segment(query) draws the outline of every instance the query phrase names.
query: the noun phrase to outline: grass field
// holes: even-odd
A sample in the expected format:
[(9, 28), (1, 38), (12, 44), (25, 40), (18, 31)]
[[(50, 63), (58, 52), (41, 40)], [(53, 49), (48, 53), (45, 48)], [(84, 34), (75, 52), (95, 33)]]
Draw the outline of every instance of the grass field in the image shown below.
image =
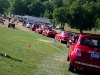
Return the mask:
[(66, 60), (67, 54), (67, 50), (66, 45), (59, 43), (54, 43), (52, 42), (53, 38), (48, 38), (44, 36), (31, 31), (30, 32), (18, 29), (18, 28), (15, 29), (9, 28), (8, 29), (6, 24), (4, 25), (0, 24), (0, 75), (87, 75), (89, 74), (77, 73), (72, 73), (67, 70), (68, 68), (68, 62)]

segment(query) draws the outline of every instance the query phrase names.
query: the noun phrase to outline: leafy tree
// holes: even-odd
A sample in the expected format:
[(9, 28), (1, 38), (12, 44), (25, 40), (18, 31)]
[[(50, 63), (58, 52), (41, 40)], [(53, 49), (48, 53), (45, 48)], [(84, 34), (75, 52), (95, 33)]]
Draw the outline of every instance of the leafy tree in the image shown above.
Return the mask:
[(96, 28), (100, 28), (100, 18), (97, 18), (95, 25)]
[(7, 0), (0, 0), (0, 13), (2, 13), (2, 14), (7, 11), (7, 10), (9, 6), (9, 4)]
[(44, 16), (45, 17), (46, 17), (50, 19), (53, 19), (53, 16), (52, 16), (54, 8), (52, 4), (52, 2), (46, 1), (44, 2), (43, 3), (43, 4), (45, 8), (44, 11), (45, 9)]
[(69, 7), (72, 3), (72, 2), (76, 0), (63, 0), (63, 6), (65, 7)]
[(67, 9), (64, 7), (59, 7), (61, 8), (56, 8), (53, 13), (53, 17), (56, 22), (61, 23), (62, 31), (64, 28), (64, 26), (66, 22), (66, 18), (67, 14), (66, 16), (67, 11), (66, 13)]
[(29, 15), (30, 15), (29, 7), (28, 6), (33, 2), (31, 1), (36, 1), (34, 0), (22, 0), (23, 4), (23, 10), (24, 14)]
[(49, 0), (40, 0), (42, 2), (47, 1)]
[(95, 27), (99, 28), (100, 26), (100, 2), (99, 2), (97, 3), (96, 4), (96, 17), (97, 19), (96, 20)]
[[(83, 14), (85, 15), (83, 16), (84, 17), (84, 20), (83, 21), (84, 23), (83, 23), (85, 27), (83, 28), (84, 30), (91, 30), (92, 29), (92, 27), (95, 27), (95, 22), (96, 22), (96, 5), (95, 5), (95, 2), (90, 2), (83, 5), (84, 13)], [(86, 28), (85, 28), (86, 27)]]
[(28, 7), (31, 13), (29, 14), (39, 17), (43, 12), (44, 14), (44, 6), (41, 2), (37, 1), (36, 2), (32, 2), (29, 6), (28, 4)]
[(69, 13), (68, 18), (69, 18), (67, 22), (68, 22), (70, 27), (72, 28), (79, 29), (81, 34), (82, 32), (83, 34), (83, 30), (91, 30), (91, 28), (95, 26), (95, 11), (96, 7), (95, 9), (95, 3), (93, 2), (88, 2), (90, 3), (87, 2), (86, 4), (82, 5), (82, 3), (78, 0), (76, 2), (75, 0), (69, 8)]
[(50, 1), (54, 7), (54, 8), (58, 8), (63, 6), (63, 0), (50, 0)]
[[(14, 0), (14, 2), (11, 10), (12, 10), (12, 13), (16, 14), (21, 15), (25, 13), (23, 12), (23, 7), (25, 7), (23, 6), (23, 2), (21, 0)], [(12, 9), (13, 9), (13, 10)]]
[(52, 12), (48, 10), (45, 10), (44, 17), (51, 19), (54, 18), (52, 16)]
[(100, 2), (96, 3), (96, 14), (97, 18), (100, 18)]
[(45, 10), (49, 10), (49, 11), (53, 12), (54, 8), (53, 4), (51, 3), (53, 2), (46, 1), (44, 2), (43, 3), (44, 7), (45, 5)]

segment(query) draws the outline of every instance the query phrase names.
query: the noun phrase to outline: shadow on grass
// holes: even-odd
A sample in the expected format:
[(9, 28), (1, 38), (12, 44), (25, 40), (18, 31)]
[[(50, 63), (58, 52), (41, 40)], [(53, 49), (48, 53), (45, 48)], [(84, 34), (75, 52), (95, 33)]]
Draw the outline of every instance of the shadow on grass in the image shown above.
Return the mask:
[(83, 71), (78, 71), (72, 72), (78, 75), (96, 75), (94, 74), (100, 75), (100, 72), (93, 71), (87, 70), (81, 70)]
[(20, 60), (10, 57), (12, 56), (6, 55), (5, 57), (5, 55), (0, 53), (0, 56), (10, 59), (20, 62), (22, 62), (22, 60)]

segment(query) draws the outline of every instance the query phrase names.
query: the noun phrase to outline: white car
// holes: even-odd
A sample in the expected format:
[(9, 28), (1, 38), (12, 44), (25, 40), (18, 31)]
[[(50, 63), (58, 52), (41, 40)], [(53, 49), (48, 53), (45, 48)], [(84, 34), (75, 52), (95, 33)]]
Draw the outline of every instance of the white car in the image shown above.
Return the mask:
[(31, 28), (29, 27), (33, 24), (31, 22), (27, 22), (26, 24), (26, 28)]
[(56, 26), (56, 29), (60, 29), (61, 27), (60, 26)]

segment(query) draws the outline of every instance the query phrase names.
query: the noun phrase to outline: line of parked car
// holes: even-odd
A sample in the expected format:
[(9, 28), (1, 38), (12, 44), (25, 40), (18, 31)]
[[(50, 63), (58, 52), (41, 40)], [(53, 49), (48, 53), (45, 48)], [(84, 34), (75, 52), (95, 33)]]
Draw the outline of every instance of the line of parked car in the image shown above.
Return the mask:
[(68, 52), (67, 61), (69, 61), (69, 65), (68, 70), (73, 72), (74, 71), (79, 71), (84, 69), (96, 71), (100, 72), (100, 35), (98, 34), (83, 33), (79, 34), (81, 33), (73, 33), (69, 31), (65, 31), (65, 30), (58, 33), (58, 32), (51, 27), (47, 25), (44, 25), (40, 23), (36, 23), (36, 22), (32, 24), (31, 24), (29, 28), (31, 31), (35, 31), (35, 32), (43, 35), (49, 37), (53, 37), (61, 43), (64, 42), (66, 42), (67, 48), (68, 46)]

